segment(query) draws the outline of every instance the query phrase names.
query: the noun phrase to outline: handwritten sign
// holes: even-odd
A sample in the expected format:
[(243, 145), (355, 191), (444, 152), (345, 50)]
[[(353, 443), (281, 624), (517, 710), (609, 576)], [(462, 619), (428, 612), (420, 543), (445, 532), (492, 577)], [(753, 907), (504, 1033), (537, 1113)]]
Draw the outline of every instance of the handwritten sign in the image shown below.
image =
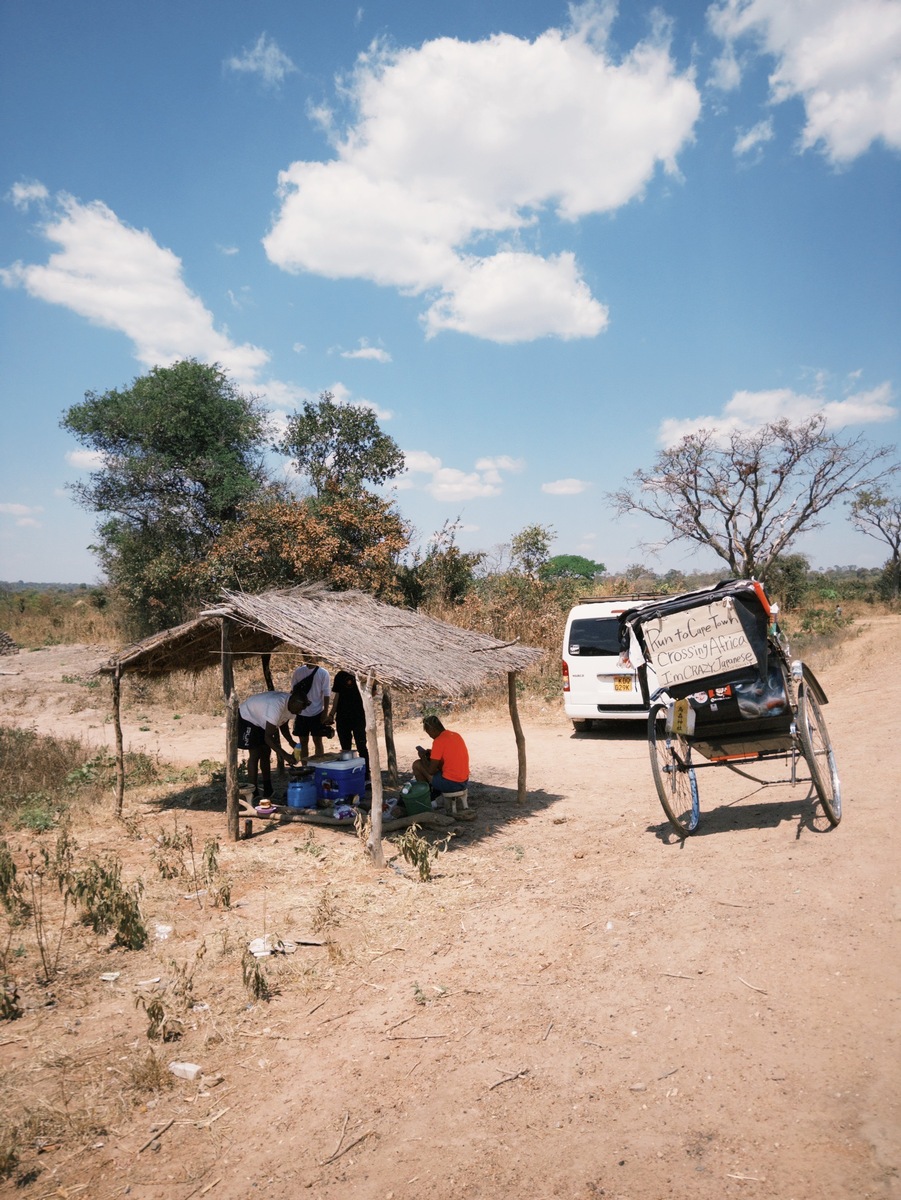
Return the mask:
[(660, 686), (665, 687), (697, 680), (758, 664), (756, 657), (730, 599), (724, 598), (699, 607), (663, 616), (642, 624), (646, 645)]

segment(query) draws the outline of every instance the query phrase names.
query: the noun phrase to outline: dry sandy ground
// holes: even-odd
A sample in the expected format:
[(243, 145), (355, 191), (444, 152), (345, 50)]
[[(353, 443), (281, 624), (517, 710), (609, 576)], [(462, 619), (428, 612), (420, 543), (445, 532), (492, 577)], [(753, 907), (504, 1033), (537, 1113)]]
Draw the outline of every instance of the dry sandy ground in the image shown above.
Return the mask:
[[(703, 824), (683, 843), (670, 833), (655, 796), (643, 730), (573, 735), (559, 711), (526, 714), (530, 795), (524, 808), (515, 804), (516, 753), (509, 725), (498, 717), (456, 722), (472, 748), (476, 821), (460, 825), (427, 884), (401, 860), (379, 873), (366, 864), (353, 833), (286, 824), (222, 849), (238, 906), (227, 913), (184, 900), (185, 883), (148, 885), (143, 904), (150, 929), (165, 916), (173, 933), (139, 955), (110, 950), (106, 967), (70, 968), (70, 1011), (34, 1010), (0, 1030), (7, 1079), (27, 1080), (56, 1055), (94, 1056), (108, 1073), (146, 1046), (146, 1019), (133, 1007), (136, 984), (209, 947), (194, 984), (202, 1008), (181, 1043), (162, 1052), (224, 1079), (215, 1088), (185, 1082), (122, 1115), (107, 1134), (41, 1157), (41, 1175), (0, 1195), (234, 1200), (478, 1198), (837, 1200), (900, 1196), (899, 1059), (899, 836), (901, 617), (875, 619), (818, 671), (831, 699), (826, 711), (843, 785), (845, 820), (832, 831), (802, 786), (758, 790), (720, 767), (699, 773)], [(71, 709), (87, 695), (84, 685), (60, 683), (105, 656), (96, 648), (64, 648), (0, 659), (2, 719), (108, 743), (112, 735), (103, 710)], [(126, 722), (126, 739), (178, 763), (223, 758), (220, 723), (158, 711)], [(302, 947), (282, 967), (275, 1000), (253, 1004), (229, 982), (241, 966), (224, 948), (268, 931), (332, 944)], [(96, 837), (148, 872), (148, 846), (102, 827)], [(196, 840), (225, 831), (222, 811), (191, 811)], [(146, 806), (132, 817), (150, 833), (174, 815)], [(399, 730), (401, 760), (411, 759), (419, 730)], [(98, 983), (99, 969), (122, 972), (115, 984)]]

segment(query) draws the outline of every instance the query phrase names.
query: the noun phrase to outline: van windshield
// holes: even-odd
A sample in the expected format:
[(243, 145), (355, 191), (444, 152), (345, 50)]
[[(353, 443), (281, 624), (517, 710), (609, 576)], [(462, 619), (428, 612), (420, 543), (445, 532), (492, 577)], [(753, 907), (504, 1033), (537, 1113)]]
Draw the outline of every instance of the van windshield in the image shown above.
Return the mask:
[(570, 655), (595, 656), (618, 656), (621, 652), (619, 637), (619, 621), (617, 617), (573, 619), (570, 629), (568, 649)]

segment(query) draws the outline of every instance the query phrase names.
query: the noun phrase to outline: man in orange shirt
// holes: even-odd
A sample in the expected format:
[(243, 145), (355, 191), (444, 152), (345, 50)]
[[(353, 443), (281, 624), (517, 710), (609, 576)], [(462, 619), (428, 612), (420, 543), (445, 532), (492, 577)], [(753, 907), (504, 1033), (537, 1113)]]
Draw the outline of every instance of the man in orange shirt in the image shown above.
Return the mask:
[(467, 786), (469, 777), (469, 758), (467, 746), (460, 734), (446, 729), (438, 718), (433, 715), (423, 719), (423, 729), (433, 740), (431, 751), (421, 746), (417, 747), (418, 757), (412, 766), (413, 775), (418, 781), (428, 783), (435, 794), (460, 791)]

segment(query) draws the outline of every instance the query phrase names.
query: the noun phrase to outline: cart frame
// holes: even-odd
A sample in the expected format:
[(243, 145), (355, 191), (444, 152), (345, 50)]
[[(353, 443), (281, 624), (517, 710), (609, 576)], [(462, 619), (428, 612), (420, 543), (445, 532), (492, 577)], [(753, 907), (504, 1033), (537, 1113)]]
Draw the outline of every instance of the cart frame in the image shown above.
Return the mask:
[[(623, 645), (638, 668), (638, 679), (649, 711), (648, 738), (652, 772), (660, 802), (672, 826), (683, 837), (697, 830), (700, 818), (697, 771), (721, 765), (761, 785), (810, 783), (832, 827), (841, 822), (841, 787), (831, 742), (822, 711), (828, 699), (812, 670), (799, 660), (791, 660), (787, 643), (777, 624), (778, 607), (770, 604), (759, 582), (751, 580), (728, 580), (706, 589), (660, 600), (657, 604), (627, 611), (620, 620)], [(782, 759), (787, 765), (787, 778), (764, 779), (748, 772), (755, 764)]]

